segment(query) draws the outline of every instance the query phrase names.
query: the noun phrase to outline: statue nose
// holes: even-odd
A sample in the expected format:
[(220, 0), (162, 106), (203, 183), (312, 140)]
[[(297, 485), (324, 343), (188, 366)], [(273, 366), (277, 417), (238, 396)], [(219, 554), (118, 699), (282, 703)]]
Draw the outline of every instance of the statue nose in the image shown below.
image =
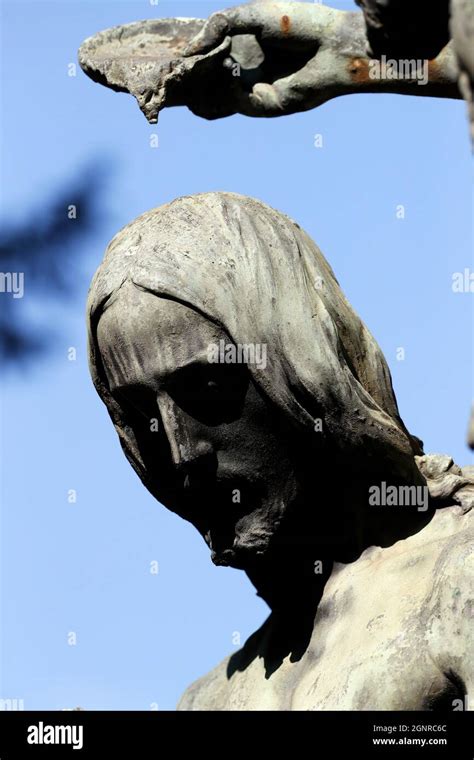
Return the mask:
[(160, 394), (157, 401), (163, 426), (170, 448), (172, 460), (177, 470), (185, 474), (189, 483), (189, 476), (207, 467), (207, 460), (214, 457), (214, 450), (212, 444), (208, 441), (204, 440), (197, 429), (197, 423), (193, 424), (193, 420), (186, 415), (173, 401), (167, 394)]

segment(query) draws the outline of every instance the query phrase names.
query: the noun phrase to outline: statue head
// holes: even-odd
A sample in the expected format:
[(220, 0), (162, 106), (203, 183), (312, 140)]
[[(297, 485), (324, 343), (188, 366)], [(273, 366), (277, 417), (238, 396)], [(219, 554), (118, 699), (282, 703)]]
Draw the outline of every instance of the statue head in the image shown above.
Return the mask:
[(93, 382), (111, 417), (126, 456), (148, 490), (165, 506), (193, 523), (210, 546), (213, 562), (248, 569), (281, 550), (301, 552), (309, 542), (317, 556), (345, 556), (355, 548), (360, 514), (366, 509), (368, 485), (382, 479), (391, 483), (421, 483), (413, 455), (421, 452), (418, 440), (409, 435), (399, 415), (388, 368), (378, 344), (347, 302), (329, 265), (308, 235), (292, 220), (257, 200), (220, 191), (181, 198), (142, 215), (115, 235), (91, 284), (88, 305), (90, 364)]

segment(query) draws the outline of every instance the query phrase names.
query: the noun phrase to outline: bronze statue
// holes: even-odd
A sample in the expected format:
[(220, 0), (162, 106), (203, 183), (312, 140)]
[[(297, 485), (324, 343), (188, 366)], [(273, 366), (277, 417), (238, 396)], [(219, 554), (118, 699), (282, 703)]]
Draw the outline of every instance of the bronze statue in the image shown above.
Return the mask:
[(311, 239), (296, 223), (257, 200), (229, 193), (210, 193), (182, 198), (142, 215), (115, 236), (93, 281), (88, 302), (90, 364), (94, 385), (107, 407), (128, 460), (151, 493), (168, 508), (195, 525), (210, 548), (213, 563), (243, 569), (271, 609), (271, 616), (240, 650), (187, 690), (179, 709), (440, 709), (464, 703), (474, 675), (468, 651), (473, 609), (468, 580), (472, 567), (473, 468), (458, 468), (448, 456), (424, 456), (421, 442), (407, 431), (399, 415), (387, 364), (373, 337), (348, 304), (329, 265)]

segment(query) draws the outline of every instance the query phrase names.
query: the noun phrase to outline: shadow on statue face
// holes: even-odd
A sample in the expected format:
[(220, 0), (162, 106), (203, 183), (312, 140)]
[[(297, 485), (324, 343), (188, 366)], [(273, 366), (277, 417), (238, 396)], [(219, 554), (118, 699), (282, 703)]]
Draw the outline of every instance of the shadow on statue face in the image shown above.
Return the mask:
[(124, 290), (100, 318), (97, 331), (98, 345), (110, 391), (123, 410), (135, 434), (146, 474), (145, 485), (166, 506), (195, 525), (211, 549), (213, 563), (244, 568), (264, 555), (288, 512), (302, 497), (301, 478), (298, 473), (300, 457), (293, 433), (255, 385), (248, 367), (240, 363), (213, 363), (209, 361), (211, 347), (232, 343), (224, 331), (193, 309), (182, 304), (135, 288)]

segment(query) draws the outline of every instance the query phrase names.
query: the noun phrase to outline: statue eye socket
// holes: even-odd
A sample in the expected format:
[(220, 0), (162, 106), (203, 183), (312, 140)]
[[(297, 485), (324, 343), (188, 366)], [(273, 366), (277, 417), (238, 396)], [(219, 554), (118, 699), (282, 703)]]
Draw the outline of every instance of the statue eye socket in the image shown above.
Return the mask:
[(140, 385), (128, 387), (126, 390), (116, 390), (113, 394), (117, 402), (129, 420), (140, 426), (149, 426), (149, 419), (157, 415), (157, 408), (155, 395), (147, 388)]
[(168, 384), (167, 391), (178, 406), (193, 417), (209, 424), (216, 424), (236, 418), (240, 412), (246, 393), (249, 381), (248, 368), (244, 365), (205, 364), (195, 363), (180, 370)]
[[(213, 364), (196, 362), (179, 369), (165, 383), (166, 391), (178, 406), (188, 415), (205, 424), (215, 425), (232, 421), (240, 415), (245, 398), (250, 379), (248, 368), (243, 364)], [(159, 416), (155, 390), (142, 385), (138, 385), (115, 391), (114, 396), (131, 423), (139, 429), (149, 430), (150, 419)]]

